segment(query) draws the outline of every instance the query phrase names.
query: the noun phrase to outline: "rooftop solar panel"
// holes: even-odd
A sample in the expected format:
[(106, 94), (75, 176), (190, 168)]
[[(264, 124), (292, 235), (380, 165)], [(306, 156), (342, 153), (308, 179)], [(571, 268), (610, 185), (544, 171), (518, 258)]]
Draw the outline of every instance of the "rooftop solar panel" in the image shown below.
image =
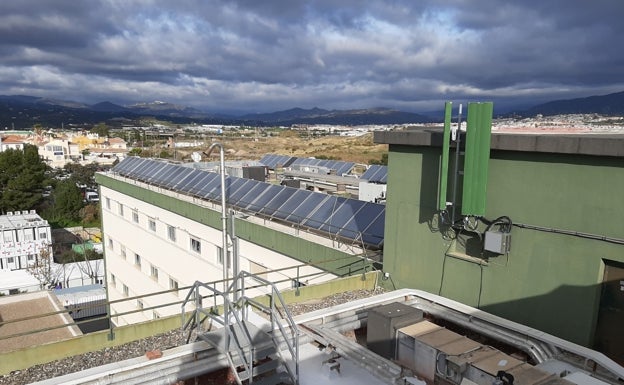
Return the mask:
[(252, 189), (260, 182), (250, 179), (244, 179), (244, 183), (240, 185), (240, 187), (234, 191), (229, 194), (228, 198), (228, 202), (235, 205)]
[(361, 177), (361, 179), (364, 179), (372, 183), (386, 183), (387, 179), (387, 166), (379, 165), (371, 165)]
[(212, 198), (216, 200), (220, 198), (221, 179), (219, 174), (207, 173), (209, 176), (206, 178), (201, 179), (198, 183), (198, 189), (195, 193), (196, 196), (206, 199)]
[(180, 182), (179, 183), (176, 187), (179, 191), (188, 192), (188, 191), (192, 185), (198, 181), (204, 174), (205, 173), (200, 170), (193, 170), (189, 175)]
[(239, 178), (229, 177), (227, 178), (226, 179), (226, 197), (228, 197), (228, 202), (231, 203), (230, 201), (230, 197), (244, 184), (249, 180), (244, 178)]
[(196, 180), (194, 180), (192, 184), (188, 184), (186, 191), (191, 195), (198, 196), (199, 191), (200, 191), (210, 182), (216, 179), (217, 174), (207, 172), (203, 172)]
[(157, 168), (152, 172), (152, 176), (148, 180), (148, 182), (156, 185), (160, 186), (169, 179), (168, 176), (174, 175), (174, 173), (178, 172), (180, 166), (173, 165), (169, 164), (164, 164)]
[(262, 182), (259, 182), (254, 186), (243, 196), (238, 200), (237, 204), (241, 209), (245, 209), (259, 196), (263, 194), (270, 185)]
[[(282, 186), (235, 177), (226, 177), (226, 192), (229, 204), (238, 209), (249, 211), (318, 231), (335, 235), (371, 246), (380, 247), (383, 243), (383, 235), (385, 215), (385, 206), (377, 204)], [(116, 165), (113, 171), (123, 176), (169, 188), (205, 199), (216, 201), (220, 200), (221, 183), (220, 174), (167, 163), (162, 161), (134, 157), (128, 158)], [(338, 167), (347, 162), (315, 160), (317, 165), (323, 164), (328, 167)], [(370, 173), (385, 172), (380, 167)]]
[(193, 172), (193, 169), (188, 167), (184, 167), (182, 170), (173, 176), (165, 183), (164, 184), (165, 187), (173, 189), (189, 175)]
[[(324, 194), (313, 193), (308, 191), (307, 197), (305, 199), (298, 207), (291, 211), (291, 215), (290, 215), (285, 219), (288, 221), (300, 224), (303, 224), (309, 217), (328, 197), (328, 195)], [(302, 191), (307, 191), (305, 190), (299, 190)]]
[(281, 191), (278, 192), (259, 212), (259, 213), (264, 215), (271, 216), (287, 201), (297, 189), (289, 187), (281, 186)]
[[(338, 234), (344, 237), (356, 240), (360, 239), (367, 244), (378, 246), (383, 240), (383, 221), (385, 217), (385, 206), (369, 202), (365, 202), (365, 204), (343, 227)], [(381, 232), (379, 232), (379, 225), (381, 222)], [(375, 226), (371, 227), (374, 223)]]
[(269, 185), (261, 195), (260, 195), (247, 206), (246, 209), (255, 212), (259, 212), (264, 209), (271, 200), (275, 199), (279, 192), (283, 190), (283, 187), (275, 185)]
[[(311, 192), (304, 190), (295, 189), (294, 193), (279, 207), (276, 209), (272, 215), (272, 217), (277, 218), (284, 220), (290, 216), (294, 219), (291, 215), (302, 202), (308, 197)], [(294, 223), (299, 223), (299, 220)]]
[[(302, 224), (311, 227), (321, 230), (331, 232), (332, 230), (331, 225), (325, 226), (337, 210), (344, 202), (345, 198), (332, 196), (328, 196), (317, 208), (314, 212), (310, 213)], [(336, 231), (340, 228), (334, 226), (333, 230)]]
[(271, 169), (275, 169), (279, 166), (284, 166), (288, 165), (293, 157), (284, 155), (271, 154), (267, 154), (263, 156), (259, 162), (263, 164)]

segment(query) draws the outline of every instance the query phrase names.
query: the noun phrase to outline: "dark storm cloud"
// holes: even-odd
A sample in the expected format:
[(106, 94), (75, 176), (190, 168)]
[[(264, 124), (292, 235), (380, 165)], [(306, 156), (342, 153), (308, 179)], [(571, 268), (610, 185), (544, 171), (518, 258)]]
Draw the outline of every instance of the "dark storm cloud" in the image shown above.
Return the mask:
[(59, 1), (30, 1), (0, 2), (0, 86), (4, 94), (27, 94), (94, 102), (105, 100), (122, 103), (160, 99), (211, 110), (265, 111), (295, 107), (356, 108), (383, 106), (419, 111), (434, 108), (443, 100), (488, 99), (512, 104), (614, 92), (624, 89), (624, 51), (619, 48), (624, 26), (619, 20), (624, 13), (624, 3), (620, 0), (501, 1), (497, 0), (349, 1), (242, 1), (159, 0)]

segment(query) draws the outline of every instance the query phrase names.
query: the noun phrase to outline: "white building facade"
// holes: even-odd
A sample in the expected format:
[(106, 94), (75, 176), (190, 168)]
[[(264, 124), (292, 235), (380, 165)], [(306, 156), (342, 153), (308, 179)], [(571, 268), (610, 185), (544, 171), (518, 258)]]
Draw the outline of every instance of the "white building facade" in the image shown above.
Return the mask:
[[(103, 238), (107, 274), (106, 283), (113, 322), (117, 325), (131, 324), (180, 313), (180, 305), (154, 308), (161, 305), (183, 300), (189, 290), (177, 290), (192, 285), (195, 281), (208, 282), (220, 281), (224, 278), (220, 205), (172, 190), (167, 190), (110, 172), (97, 174), (96, 179), (100, 185)], [(289, 289), (295, 286), (324, 282), (351, 272), (350, 264), (354, 265), (353, 272), (357, 271), (362, 250), (358, 248), (281, 224), (271, 223), (252, 215), (236, 219), (236, 236), (241, 232), (238, 244), (240, 270), (253, 273), (276, 284), (281, 289)], [(164, 291), (170, 291), (154, 296), (131, 298)], [(223, 283), (216, 283), (216, 289), (223, 290)], [(336, 271), (331, 266), (340, 266)], [(319, 263), (309, 263), (314, 259)], [(129, 297), (129, 301), (119, 301)], [(228, 277), (233, 276), (230, 269)]]
[(35, 262), (36, 257), (41, 256), (42, 251), (47, 252), (51, 263), (53, 258), (51, 246), (51, 231), (48, 222), (32, 211), (13, 212), (9, 212), (5, 215), (0, 215), (0, 269), (7, 270), (14, 270), (27, 269), (27, 267)]

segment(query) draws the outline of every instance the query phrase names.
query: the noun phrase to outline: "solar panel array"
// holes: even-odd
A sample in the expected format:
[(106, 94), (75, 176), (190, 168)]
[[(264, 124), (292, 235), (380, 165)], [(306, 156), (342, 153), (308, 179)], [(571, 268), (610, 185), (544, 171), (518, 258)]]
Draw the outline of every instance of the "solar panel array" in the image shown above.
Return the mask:
[(387, 183), (387, 166), (379, 165), (371, 165), (362, 175), (359, 179), (364, 179), (370, 182), (375, 183), (380, 183), (384, 184)]
[[(226, 181), (226, 200), (228, 204), (240, 210), (254, 213), (275, 220), (282, 221), (334, 237), (349, 239), (373, 248), (379, 248), (383, 245), (385, 213), (384, 205), (283, 186), (275, 185), (254, 180), (227, 176)], [(114, 167), (112, 171), (122, 176), (137, 180), (219, 203), (221, 198), (220, 174), (155, 160), (135, 157), (128, 157)]]
[(329, 170), (335, 170), (337, 175), (341, 176), (344, 174), (348, 174), (351, 170), (354, 167), (355, 163), (342, 161), (319, 159), (309, 158), (296, 158), (294, 162), (290, 166), (295, 167), (301, 169), (306, 166), (311, 167), (325, 168)]
[(270, 169), (274, 170), (279, 165), (283, 167), (288, 166), (293, 162), (296, 157), (286, 156), (287, 155), (266, 154), (259, 162), (266, 166)]

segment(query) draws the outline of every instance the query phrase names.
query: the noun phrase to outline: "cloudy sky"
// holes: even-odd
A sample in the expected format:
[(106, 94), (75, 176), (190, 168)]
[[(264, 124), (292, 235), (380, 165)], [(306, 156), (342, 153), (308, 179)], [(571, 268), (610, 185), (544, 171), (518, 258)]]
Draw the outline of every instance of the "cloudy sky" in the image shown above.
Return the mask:
[(387, 107), (416, 112), (441, 109), (444, 101), (493, 100), (498, 108), (511, 105), (528, 106), (555, 99), (564, 99), (624, 91), (624, 0), (385, 0), (329, 0), (309, 1), (287, 0), (134, 0), (4, 0), (0, 2), (0, 95), (23, 94), (92, 103), (107, 101), (122, 104), (158, 100), (187, 105), (209, 111), (267, 112), (297, 107), (334, 109)]

